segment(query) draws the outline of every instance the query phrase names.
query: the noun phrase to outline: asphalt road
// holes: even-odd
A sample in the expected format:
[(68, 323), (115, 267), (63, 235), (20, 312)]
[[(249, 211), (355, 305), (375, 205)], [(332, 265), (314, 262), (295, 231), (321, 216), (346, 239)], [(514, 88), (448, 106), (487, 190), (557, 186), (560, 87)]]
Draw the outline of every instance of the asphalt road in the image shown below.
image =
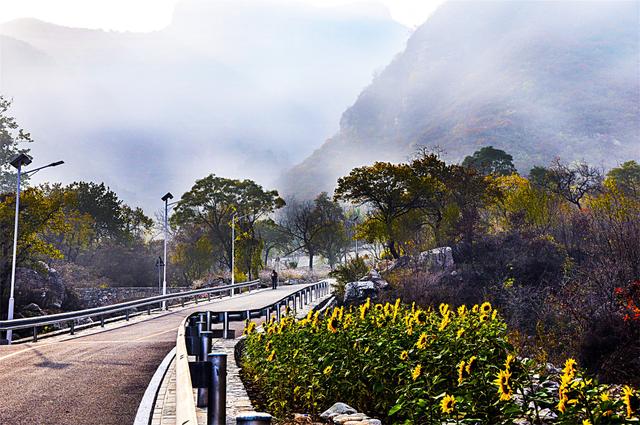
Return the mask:
[[(209, 307), (214, 311), (241, 310), (265, 306), (299, 289), (303, 285), (295, 285), (259, 291), (167, 313), (129, 324), (85, 335), (80, 332), (74, 337), (57, 338), (53, 340), (7, 346), (0, 346), (0, 424), (58, 425), (131, 424), (148, 383), (160, 362), (175, 345), (177, 328), (183, 318), (193, 312)], [(242, 329), (243, 323), (233, 323), (232, 328)]]

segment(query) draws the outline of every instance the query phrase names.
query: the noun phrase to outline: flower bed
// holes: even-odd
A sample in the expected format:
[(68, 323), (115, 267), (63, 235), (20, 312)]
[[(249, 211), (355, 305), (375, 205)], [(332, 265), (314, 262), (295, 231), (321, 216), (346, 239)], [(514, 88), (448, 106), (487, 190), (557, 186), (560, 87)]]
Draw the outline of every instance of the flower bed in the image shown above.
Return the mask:
[(515, 420), (539, 424), (545, 418), (555, 423), (580, 424), (621, 423), (636, 417), (638, 408), (638, 393), (628, 386), (617, 392), (583, 376), (572, 359), (568, 360), (562, 373), (555, 376), (531, 360), (517, 358), (508, 340), (506, 325), (489, 303), (454, 309), (444, 304), (436, 311), (401, 305), (399, 300), (394, 304), (372, 305), (370, 301), (354, 309), (335, 308), (323, 317), (311, 313), (301, 321), (287, 316), (279, 322), (264, 323), (264, 332), (255, 332), (255, 325), (249, 325), (243, 359), (244, 376), (263, 393), (266, 405), (261, 407), (282, 418), (296, 412), (318, 413), (338, 399), (361, 411), (390, 423), (432, 424), (450, 421), (465, 423), (511, 423)]

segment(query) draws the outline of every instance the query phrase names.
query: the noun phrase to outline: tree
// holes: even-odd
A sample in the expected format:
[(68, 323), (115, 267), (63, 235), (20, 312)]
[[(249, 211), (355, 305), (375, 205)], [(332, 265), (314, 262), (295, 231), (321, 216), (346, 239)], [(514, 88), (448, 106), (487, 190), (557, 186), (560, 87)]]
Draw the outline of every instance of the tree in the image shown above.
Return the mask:
[[(43, 233), (51, 230), (58, 231), (64, 231), (66, 225), (63, 216), (63, 208), (65, 204), (65, 198), (60, 192), (49, 195), (39, 188), (29, 188), (22, 192), (20, 200), (20, 226), (18, 236), (16, 267), (22, 266), (38, 268), (38, 260), (53, 258), (61, 258), (62, 254), (58, 249), (42, 237)], [(15, 214), (15, 194), (0, 195), (0, 317), (4, 317), (4, 308), (9, 295), (9, 289), (13, 242), (13, 229)]]
[(360, 205), (369, 205), (371, 209), (369, 216), (372, 220), (377, 221), (381, 224), (386, 238), (386, 246), (393, 258), (399, 258), (397, 247), (396, 223), (398, 219), (415, 209), (423, 205), (423, 195), (420, 190), (420, 182), (409, 165), (405, 164), (396, 164), (377, 162), (370, 166), (366, 166), (353, 169), (348, 176), (340, 178), (335, 193), (335, 199), (347, 201)]
[(183, 194), (175, 209), (175, 213), (171, 220), (173, 224), (180, 226), (190, 223), (201, 225), (208, 229), (208, 233), (214, 252), (218, 253), (217, 257), (218, 265), (224, 266), (227, 270), (231, 270), (231, 224), (234, 213), (240, 218), (236, 224), (236, 232), (239, 243), (238, 249), (250, 251), (241, 255), (247, 261), (242, 261), (237, 264), (244, 268), (250, 277), (256, 272), (254, 260), (256, 256), (260, 257), (261, 245), (255, 233), (255, 223), (261, 218), (284, 205), (284, 201), (279, 196), (277, 190), (266, 191), (259, 185), (251, 180), (239, 180), (223, 178), (212, 174), (202, 179), (197, 180), (191, 190)]
[(270, 218), (265, 220), (261, 220), (256, 223), (256, 233), (259, 239), (261, 239), (264, 243), (263, 249), (264, 257), (264, 264), (267, 265), (270, 253), (274, 250), (285, 251), (291, 242), (291, 238), (287, 231)]
[(345, 224), (345, 214), (343, 208), (329, 197), (326, 192), (322, 192), (315, 200), (315, 205), (319, 213), (322, 217), (321, 222), (325, 223), (319, 237), (319, 247), (318, 252), (327, 259), (331, 270), (339, 262), (340, 256), (345, 247), (349, 246), (349, 240), (347, 236)]
[[(20, 153), (28, 153), (30, 150), (19, 146), (22, 144), (32, 142), (30, 134), (21, 129), (14, 118), (6, 115), (11, 105), (10, 101), (0, 95), (0, 193), (6, 192), (15, 191), (16, 179), (16, 174), (13, 168), (9, 163), (14, 156)], [(28, 175), (23, 175), (23, 180), (26, 181)]]
[(509, 154), (502, 150), (493, 148), (492, 146), (486, 146), (475, 152), (470, 156), (465, 157), (462, 163), (462, 166), (476, 169), (481, 175), (509, 175), (517, 173), (517, 171), (513, 163), (513, 157)]
[(591, 166), (584, 162), (579, 162), (571, 164), (564, 163), (557, 157), (548, 169), (543, 169), (537, 167), (532, 170), (536, 182), (551, 192), (560, 196), (573, 205), (582, 210), (581, 201), (586, 195), (590, 195), (598, 193), (602, 186), (603, 177), (600, 169)]
[(640, 165), (635, 160), (631, 160), (624, 163), (618, 167), (611, 169), (607, 174), (607, 179), (613, 181), (618, 188), (626, 195), (640, 200)]
[(325, 223), (322, 215), (313, 201), (299, 201), (292, 199), (287, 202), (287, 206), (284, 210), (280, 218), (280, 226), (286, 231), (297, 246), (293, 248), (292, 252), (302, 249), (309, 255), (309, 269), (313, 271), (313, 260), (320, 248), (320, 239)]

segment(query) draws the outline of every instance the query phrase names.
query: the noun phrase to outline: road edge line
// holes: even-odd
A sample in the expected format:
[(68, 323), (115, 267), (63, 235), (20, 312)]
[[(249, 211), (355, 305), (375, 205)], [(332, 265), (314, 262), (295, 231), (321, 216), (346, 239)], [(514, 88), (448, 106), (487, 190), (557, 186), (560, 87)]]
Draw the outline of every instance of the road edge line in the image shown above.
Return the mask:
[(149, 425), (151, 422), (153, 412), (158, 392), (171, 363), (175, 357), (176, 351), (175, 346), (165, 357), (156, 370), (147, 387), (140, 403), (134, 420), (133, 425)]

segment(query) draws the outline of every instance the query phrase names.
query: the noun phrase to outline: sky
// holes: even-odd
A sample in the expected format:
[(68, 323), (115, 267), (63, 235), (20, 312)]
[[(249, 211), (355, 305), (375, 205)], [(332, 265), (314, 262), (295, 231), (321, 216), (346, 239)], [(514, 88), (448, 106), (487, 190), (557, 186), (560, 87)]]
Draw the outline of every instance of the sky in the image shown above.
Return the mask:
[[(0, 23), (19, 18), (30, 17), (65, 26), (121, 31), (146, 32), (162, 29), (170, 23), (174, 6), (181, 0), (0, 0)], [(377, 0), (387, 7), (395, 20), (411, 29), (421, 23), (445, 0)], [(355, 0), (282, 0), (286, 2), (295, 2), (328, 7), (358, 4)], [(376, 3), (374, 0), (367, 3)]]

